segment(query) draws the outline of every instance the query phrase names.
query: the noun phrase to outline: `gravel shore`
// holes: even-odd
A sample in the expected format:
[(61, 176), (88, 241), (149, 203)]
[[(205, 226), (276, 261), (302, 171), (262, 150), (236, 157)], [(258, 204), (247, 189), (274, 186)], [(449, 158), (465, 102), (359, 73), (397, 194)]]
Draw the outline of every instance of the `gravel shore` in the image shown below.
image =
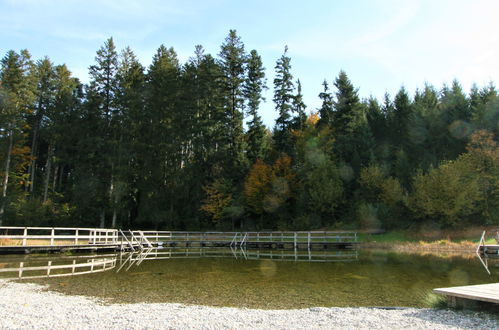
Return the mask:
[(498, 321), (489, 315), (480, 313), (411, 308), (390, 310), (371, 308), (313, 308), (294, 310), (266, 310), (227, 308), (173, 304), (104, 304), (94, 299), (78, 296), (69, 296), (45, 290), (43, 286), (32, 284), (0, 281), (0, 329), (7, 329), (145, 329), (184, 329), (188, 328), (205, 329), (499, 329)]

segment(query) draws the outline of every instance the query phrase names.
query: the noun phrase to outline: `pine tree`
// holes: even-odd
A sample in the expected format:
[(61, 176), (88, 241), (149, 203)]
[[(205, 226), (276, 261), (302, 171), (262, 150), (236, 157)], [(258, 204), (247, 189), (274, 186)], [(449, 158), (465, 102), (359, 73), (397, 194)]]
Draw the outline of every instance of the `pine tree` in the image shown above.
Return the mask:
[(230, 166), (236, 179), (241, 179), (244, 171), (247, 166), (247, 160), (244, 151), (244, 135), (243, 128), (244, 106), (244, 85), (246, 78), (246, 65), (247, 57), (243, 43), (235, 30), (230, 30), (229, 33), (221, 47), (219, 64), (222, 70), (223, 77), (222, 84), (224, 99), (224, 104), (226, 112), (227, 132), (229, 144), (228, 147), (228, 156), (231, 163)]
[(266, 150), (265, 141), (265, 127), (258, 113), (260, 102), (265, 100), (262, 95), (262, 91), (267, 88), (265, 84), (265, 73), (261, 58), (258, 54), (256, 50), (252, 50), (248, 59), (247, 68), (248, 76), (244, 88), (244, 94), (247, 100), (248, 115), (250, 116), (250, 120), (247, 122), (248, 126), (247, 139), (248, 148), (247, 149), (248, 158), (252, 164), (258, 159), (264, 159)]
[(91, 78), (88, 94), (91, 100), (88, 106), (97, 108), (100, 116), (104, 121), (101, 127), (99, 140), (101, 148), (98, 153), (101, 163), (104, 164), (96, 174), (100, 181), (107, 184), (107, 205), (102, 205), (100, 217), (100, 226), (105, 227), (105, 218), (107, 210), (111, 209), (113, 222), (116, 216), (116, 210), (113, 206), (112, 197), (114, 193), (115, 183), (114, 173), (117, 155), (116, 154), (120, 133), (120, 127), (119, 116), (116, 101), (117, 84), (118, 56), (113, 39), (109, 38), (97, 52), (95, 59), (96, 64), (89, 67), (89, 74)]
[(291, 132), (292, 124), (292, 115), (294, 95), (293, 94), (294, 90), (293, 77), (290, 71), (291, 67), (290, 63), (291, 59), (287, 55), (288, 47), (286, 46), (283, 55), (277, 60), (275, 68), (276, 75), (274, 81), (274, 95), (273, 100), (275, 104), (275, 108), (278, 113), (274, 130), (274, 139), (276, 150), (283, 153), (292, 154), (292, 136)]
[[(146, 130), (144, 137), (145, 141), (142, 159), (144, 166), (144, 172), (143, 181), (140, 187), (140, 201), (138, 218), (140, 222), (147, 221), (154, 212), (166, 214), (162, 224), (172, 226), (177, 217), (176, 210), (176, 202), (179, 178), (182, 165), (182, 140), (184, 127), (180, 125), (182, 113), (178, 111), (181, 81), (180, 65), (175, 50), (161, 45), (154, 56), (147, 74), (146, 110), (148, 114)], [(153, 225), (158, 226), (159, 222)]]
[[(133, 219), (131, 218), (137, 214), (137, 190), (143, 168), (141, 165), (143, 154), (144, 144), (148, 142), (143, 140), (143, 135), (146, 130), (144, 126), (148, 120), (147, 114), (144, 110), (144, 100), (145, 80), (144, 67), (140, 64), (132, 50), (128, 47), (121, 52), (117, 72), (117, 106), (121, 118), (122, 128), (121, 142), (116, 146), (120, 149), (117, 152), (117, 161), (115, 175), (115, 189), (113, 189), (112, 206), (125, 220), (129, 227)], [(115, 215), (112, 226), (115, 227), (118, 220)]]
[(329, 87), (328, 83), (325, 79), (322, 84), (323, 86), (323, 91), (319, 94), (319, 98), (322, 100), (322, 104), (320, 110), (319, 108), (319, 113), (320, 119), (318, 123), (319, 126), (330, 126), (332, 123), (332, 119), (334, 114), (333, 111), (333, 100), (332, 95), (329, 91)]
[(336, 99), (334, 102), (334, 112), (333, 123), (337, 136), (347, 136), (353, 133), (362, 115), (361, 112), (361, 106), (357, 91), (352, 84), (344, 71), (341, 71), (336, 79), (334, 84), (337, 90), (336, 93)]
[(2, 224), (7, 202), (7, 194), (10, 180), (13, 173), (16, 183), (22, 183), (27, 179), (23, 176), (25, 167), (28, 163), (29, 147), (24, 147), (24, 137), (28, 127), (26, 124), (26, 117), (32, 111), (35, 94), (36, 85), (34, 77), (34, 65), (31, 59), (31, 56), (27, 50), (22, 50), (19, 54), (13, 51), (9, 51), (1, 61), (0, 80), (0, 90), (2, 93), (3, 99), (0, 117), (3, 119), (0, 124), (2, 133), (1, 139), (6, 141), (6, 150), (3, 151), (5, 156), (4, 161), (2, 187), (2, 192), (0, 204), (0, 225)]
[(38, 148), (40, 131), (43, 130), (42, 123), (47, 121), (46, 116), (47, 111), (53, 106), (55, 89), (54, 82), (55, 70), (52, 63), (48, 58), (44, 58), (36, 63), (35, 72), (37, 80), (36, 101), (35, 111), (32, 116), (28, 119), (32, 128), (31, 141), (31, 148), (30, 161), (28, 169), (28, 179), (26, 187), (29, 192), (33, 194), (34, 185), (36, 178), (37, 160), (39, 152)]
[(293, 129), (301, 130), (304, 128), (306, 120), (307, 120), (307, 116), (305, 112), (306, 108), (306, 106), (303, 100), (302, 89), (300, 80), (298, 79), (296, 83), (297, 83), (297, 92), (293, 99), (292, 106), (293, 104), (293, 111), (296, 115), (293, 119), (293, 123), (292, 125)]
[(371, 148), (371, 134), (366, 119), (365, 108), (359, 100), (358, 93), (343, 70), (339, 74), (335, 81), (335, 86), (337, 90), (335, 94), (333, 123), (333, 135), (336, 140), (336, 152), (339, 160), (343, 162), (348, 166), (352, 167), (356, 172), (360, 171), (360, 165), (369, 161)]

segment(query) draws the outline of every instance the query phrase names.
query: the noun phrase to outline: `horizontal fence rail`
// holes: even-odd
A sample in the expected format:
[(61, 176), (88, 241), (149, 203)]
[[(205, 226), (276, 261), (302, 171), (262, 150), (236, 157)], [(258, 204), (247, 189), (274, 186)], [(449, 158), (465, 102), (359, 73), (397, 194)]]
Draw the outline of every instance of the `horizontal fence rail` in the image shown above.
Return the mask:
[(299, 231), (295, 232), (285, 231), (253, 232), (198, 232), (176, 231), (130, 231), (131, 237), (142, 237), (150, 242), (157, 243), (174, 243), (191, 242), (208, 243), (230, 243), (231, 246), (247, 245), (249, 243), (276, 243), (309, 244), (321, 244), (350, 242), (357, 242), (358, 238), (356, 232), (337, 231)]
[(55, 227), (51, 228), (43, 227), (0, 227), (0, 247), (4, 246), (25, 246), (48, 245), (52, 246), (71, 245), (89, 245), (116, 244), (120, 242), (120, 238), (117, 229), (85, 228), (75, 228)]
[(10, 280), (17, 279), (32, 279), (80, 275), (107, 271), (116, 267), (117, 260), (116, 255), (109, 257), (110, 256), (103, 257), (99, 256), (91, 257), (91, 259), (83, 260), (80, 258), (74, 258), (71, 260), (50, 260), (41, 262), (36, 260), (25, 262), (20, 262), (5, 268), (0, 268), (0, 279)]
[(324, 248), (331, 246), (350, 248), (358, 242), (357, 232), (339, 231), (272, 231), (222, 232), (212, 231), (208, 232), (133, 230), (124, 231), (116, 229), (89, 228), (41, 227), (0, 227), (0, 251), (4, 248), (25, 248), (31, 250), (41, 250), (51, 246), (57, 249), (80, 249), (84, 247), (92, 249), (96, 247), (101, 249), (108, 248), (124, 251), (129, 250), (133, 251), (162, 246), (179, 247), (177, 246), (193, 247), (197, 246), (201, 247), (214, 246), (260, 248), (281, 248), (288, 247), (301, 248), (306, 247), (311, 248), (315, 246)]

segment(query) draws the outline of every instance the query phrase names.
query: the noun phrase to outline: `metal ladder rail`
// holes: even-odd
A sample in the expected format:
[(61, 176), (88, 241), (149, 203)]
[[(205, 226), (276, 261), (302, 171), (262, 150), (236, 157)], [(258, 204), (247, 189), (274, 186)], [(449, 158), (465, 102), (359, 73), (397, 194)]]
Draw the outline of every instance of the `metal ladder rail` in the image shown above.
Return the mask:
[(144, 241), (147, 245), (149, 248), (153, 248), (153, 246), (151, 242), (146, 238), (143, 232), (139, 230), (138, 232), (139, 232), (141, 239), (141, 244), (142, 246), (142, 241)]
[(231, 248), (232, 246), (236, 246), (237, 245), (236, 241), (237, 243), (237, 239), (240, 233), (238, 232), (236, 232), (230, 244)]
[(135, 249), (133, 245), (130, 241), (122, 231), (120, 228), (119, 231), (122, 236), (126, 241), (127, 243), (130, 247), (133, 252), (135, 252)]
[(240, 247), (244, 245), (245, 245), (245, 244), (247, 237), (248, 233), (245, 233), (243, 237), (239, 243), (239, 245)]
[(479, 255), (480, 253), (480, 247), (483, 246), (484, 246), (484, 251), (483, 251), (485, 254), (485, 239), (486, 231), (484, 230), (481, 237), (478, 245), (476, 250), (476, 254)]
[(142, 244), (141, 240), (140, 240), (134, 235), (133, 231), (129, 230), (129, 232), (131, 236), (132, 245), (133, 244), (134, 244), (138, 245), (139, 249), (141, 250), (145, 249), (144, 248)]

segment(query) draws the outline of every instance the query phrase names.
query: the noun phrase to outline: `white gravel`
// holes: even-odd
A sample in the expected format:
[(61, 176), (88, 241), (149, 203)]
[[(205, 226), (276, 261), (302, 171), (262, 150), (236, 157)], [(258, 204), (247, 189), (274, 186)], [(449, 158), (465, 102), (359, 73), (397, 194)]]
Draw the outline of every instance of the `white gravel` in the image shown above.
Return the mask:
[(69, 296), (45, 290), (45, 287), (33, 284), (0, 281), (0, 329), (184, 329), (188, 328), (205, 329), (499, 329), (498, 319), (486, 314), (414, 308), (390, 310), (367, 308), (313, 308), (294, 310), (268, 310), (225, 308), (164, 303), (165, 304), (118, 304), (106, 305), (95, 299), (79, 296)]

